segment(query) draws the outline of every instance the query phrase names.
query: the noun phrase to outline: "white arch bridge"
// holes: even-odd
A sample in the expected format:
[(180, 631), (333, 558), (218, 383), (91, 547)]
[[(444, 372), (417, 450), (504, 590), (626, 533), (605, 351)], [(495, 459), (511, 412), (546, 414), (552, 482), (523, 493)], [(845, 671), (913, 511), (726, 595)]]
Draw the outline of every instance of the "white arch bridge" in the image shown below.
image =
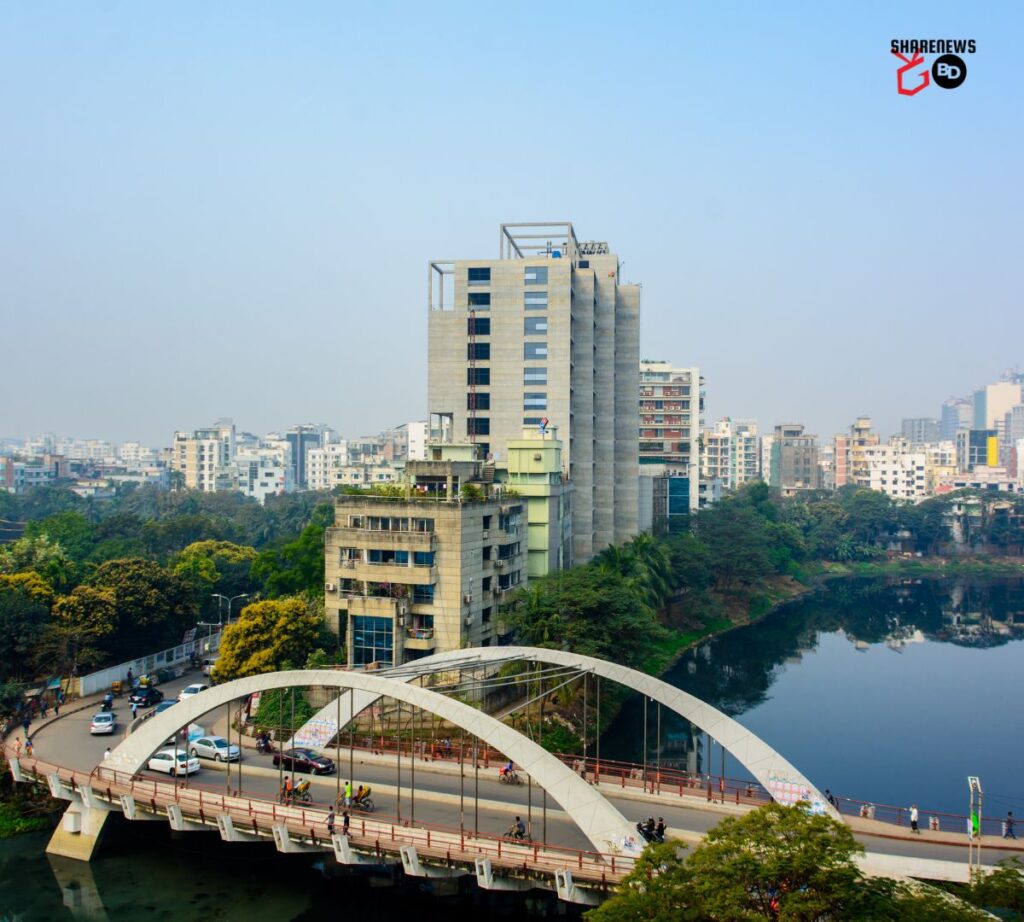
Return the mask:
[[(263, 674), (218, 685), (140, 723), (101, 764), (88, 773), (35, 760), (11, 759), (15, 780), (47, 782), (53, 795), (71, 801), (63, 824), (54, 835), (50, 851), (89, 860), (109, 812), (120, 811), (130, 820), (167, 819), (177, 832), (215, 829), (226, 842), (272, 840), (281, 852), (333, 852), (339, 863), (375, 867), (400, 860), (406, 875), (444, 877), (473, 873), (481, 888), (514, 889), (553, 885), (561, 898), (581, 902), (597, 902), (601, 890), (615, 885), (630, 869), (640, 849), (632, 823), (587, 779), (585, 766), (582, 776), (516, 729), (463, 702), (418, 684), (443, 675), (483, 669), (493, 675), (501, 666), (515, 662), (554, 667), (627, 686), (680, 715), (717, 739), (777, 800), (809, 800), (817, 810), (833, 812), (811, 783), (771, 747), (715, 708), (658, 679), (614, 663), (560, 651), (523, 647), (501, 647), (464, 650), (425, 658), (395, 669), (373, 672), (305, 670)], [(280, 805), (271, 796), (260, 799), (227, 788), (224, 793), (176, 779), (158, 780), (144, 773), (150, 759), (177, 731), (202, 717), (257, 692), (313, 686), (338, 689), (339, 695), (310, 722), (331, 720), (339, 742), (342, 729), (380, 699), (435, 717), (510, 758), (575, 823), (592, 848), (585, 850), (518, 842), (465, 829), (415, 824), (400, 817), (356, 817), (346, 835), (327, 829), (326, 807)]]

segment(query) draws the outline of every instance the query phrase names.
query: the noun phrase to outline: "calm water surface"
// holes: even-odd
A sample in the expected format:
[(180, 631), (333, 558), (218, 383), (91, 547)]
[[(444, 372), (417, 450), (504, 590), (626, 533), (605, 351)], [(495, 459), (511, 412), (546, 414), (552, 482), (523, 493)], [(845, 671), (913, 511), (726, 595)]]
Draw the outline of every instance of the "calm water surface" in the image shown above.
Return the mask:
[[(964, 814), (968, 804), (967, 774), (979, 775), (985, 792), (985, 813), (994, 816), (1012, 808), (1024, 815), (1024, 740), (1021, 704), (1024, 693), (1024, 637), (1021, 626), (1007, 635), (1000, 626), (1011, 619), (1024, 627), (1024, 579), (963, 579), (959, 580), (853, 580), (835, 584), (811, 598), (786, 607), (757, 624), (720, 637), (687, 654), (665, 678), (669, 682), (721, 708), (782, 753), (818, 786), (856, 799)], [(690, 765), (720, 773), (720, 748), (714, 744), (706, 760), (704, 743), (683, 721), (662, 712), (662, 759), (684, 765), (688, 743)], [(642, 759), (642, 699), (633, 699), (602, 741), (602, 756), (629, 760)], [(649, 707), (650, 758), (654, 759), (655, 707)], [(750, 777), (727, 755), (726, 776)]]

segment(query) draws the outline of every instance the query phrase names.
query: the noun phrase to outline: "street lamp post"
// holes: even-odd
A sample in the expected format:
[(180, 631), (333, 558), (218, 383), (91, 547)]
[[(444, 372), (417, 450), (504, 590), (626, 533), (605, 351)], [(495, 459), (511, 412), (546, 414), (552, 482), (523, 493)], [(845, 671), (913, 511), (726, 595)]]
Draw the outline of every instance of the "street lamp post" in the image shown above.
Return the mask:
[[(219, 619), (218, 624), (231, 623), (231, 614), (233, 603), (236, 600), (250, 597), (251, 593), (243, 593), (230, 597), (231, 598), (219, 593), (213, 593), (212, 596), (218, 598), (218, 611)], [(223, 623), (221, 614), (222, 610), (222, 602), (227, 602), (227, 621)]]

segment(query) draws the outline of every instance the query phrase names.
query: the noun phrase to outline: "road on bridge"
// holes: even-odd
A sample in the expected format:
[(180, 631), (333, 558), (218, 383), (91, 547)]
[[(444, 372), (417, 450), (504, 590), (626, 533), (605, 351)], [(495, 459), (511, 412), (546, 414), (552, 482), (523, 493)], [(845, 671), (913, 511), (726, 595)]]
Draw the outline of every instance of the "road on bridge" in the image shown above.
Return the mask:
[[(470, 765), (465, 771), (463, 827), (496, 836), (504, 832), (519, 814), (525, 821), (531, 813), (533, 840), (544, 840), (543, 793), (536, 785), (531, 793), (527, 785), (512, 786), (497, 782), (497, 766), (479, 770), (479, 809), (474, 810), (475, 773)], [(114, 700), (118, 727), (113, 737), (89, 735), (89, 721), (99, 707), (75, 711), (73, 701), (60, 719), (32, 734), (40, 758), (88, 772), (101, 762), (107, 745), (114, 749), (131, 721), (130, 706), (125, 698)], [(627, 817), (642, 819), (648, 815), (663, 816), (670, 832), (694, 842), (727, 815), (735, 815), (737, 809), (708, 804), (694, 797), (662, 794), (659, 798), (637, 792), (623, 793), (602, 784), (607, 798)], [(415, 823), (460, 828), (460, 781), (457, 770), (437, 770), (428, 762), (416, 761), (414, 812), (410, 791), (410, 762), (407, 754), (402, 759), (401, 816), (407, 822), (414, 816)], [(342, 786), (346, 780), (373, 787), (378, 816), (382, 819), (397, 815), (398, 801), (396, 794), (397, 769), (395, 757), (373, 757), (357, 749), (354, 755), (355, 777), (348, 779), (349, 753), (342, 745), (338, 767)], [(858, 839), (874, 854), (966, 862), (966, 837), (957, 846), (928, 840), (928, 831), (911, 838), (905, 827), (887, 827), (885, 835), (874, 835), (855, 830)], [(272, 765), (272, 757), (245, 748), (242, 755), (241, 793), (273, 802), (278, 797), (280, 772)], [(546, 843), (573, 849), (588, 849), (592, 846), (549, 796), (546, 814)], [(203, 770), (189, 779), (189, 785), (225, 791), (228, 779), (223, 769), (201, 760)], [(334, 800), (340, 777), (332, 775), (311, 778), (314, 802), (326, 809)], [(195, 672), (160, 686), (167, 698), (173, 698), (185, 686), (202, 678)], [(985, 844), (984, 862), (988, 864), (1022, 851)], [(211, 733), (225, 726), (222, 712), (199, 722)], [(238, 765), (231, 765), (231, 789), (239, 790)], [(324, 749), (324, 754), (336, 759), (337, 749)]]

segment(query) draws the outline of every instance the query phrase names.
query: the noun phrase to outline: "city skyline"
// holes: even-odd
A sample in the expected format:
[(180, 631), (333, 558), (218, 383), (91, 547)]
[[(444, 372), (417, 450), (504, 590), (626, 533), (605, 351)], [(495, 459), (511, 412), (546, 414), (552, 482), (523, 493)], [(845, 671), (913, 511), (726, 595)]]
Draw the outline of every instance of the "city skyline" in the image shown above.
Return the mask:
[[(562, 9), (521, 8), (511, 16), (458, 3), (430, 11), (345, 10), (311, 3), (303, 16), (239, 6), (188, 6), (174, 13), (104, 6), (6, 9), (0, 39), (0, 73), (19, 90), (0, 101), (7, 142), (0, 149), (6, 182), (0, 254), (7, 351), (0, 436), (23, 438), (47, 431), (166, 445), (172, 432), (229, 415), (256, 433), (315, 418), (351, 435), (426, 416), (426, 262), (435, 257), (497, 257), (496, 225), (502, 221), (572, 220), (581, 238), (606, 240), (622, 259), (623, 282), (642, 282), (640, 357), (700, 367), (708, 382), (707, 418), (752, 416), (764, 427), (797, 420), (825, 440), (866, 412), (884, 436), (899, 431), (902, 417), (937, 416), (942, 400), (972, 391), (1018, 361), (1012, 350), (1024, 329), (1015, 231), (1024, 196), (1014, 170), (1021, 159), (1020, 95), (1011, 36), (1020, 33), (1021, 12), (1009, 4), (966, 10), (935, 4), (843, 11), (736, 8), (632, 10), (628, 19)], [(898, 97), (889, 40), (904, 35), (976, 38), (969, 79), (958, 91)], [(972, 333), (985, 348), (962, 348)]]

